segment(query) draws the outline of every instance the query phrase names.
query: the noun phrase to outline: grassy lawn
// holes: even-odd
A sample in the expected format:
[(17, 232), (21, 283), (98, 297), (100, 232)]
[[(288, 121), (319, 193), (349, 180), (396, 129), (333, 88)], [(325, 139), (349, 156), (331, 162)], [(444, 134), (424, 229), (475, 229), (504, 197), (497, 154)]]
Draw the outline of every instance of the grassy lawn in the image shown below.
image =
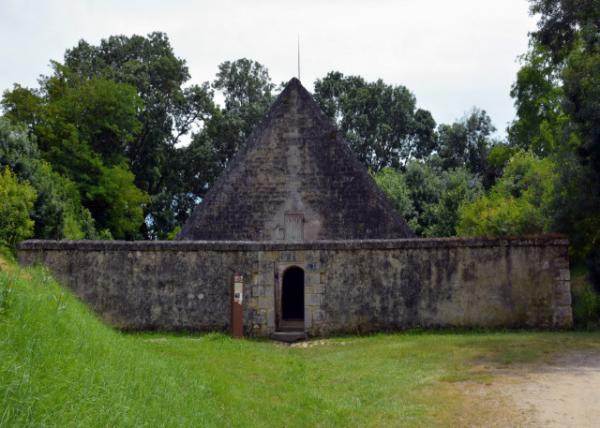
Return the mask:
[(256, 340), (232, 340), (222, 335), (122, 334), (105, 326), (42, 269), (21, 269), (0, 258), (0, 426), (9, 426), (340, 426), (455, 426), (464, 422), (485, 423), (485, 408), (467, 410), (468, 399), (462, 392), (461, 381), (489, 382), (494, 374), (482, 369), (551, 358), (552, 352), (591, 347), (600, 348), (600, 333), (554, 332), (414, 332), (319, 340), (292, 347)]

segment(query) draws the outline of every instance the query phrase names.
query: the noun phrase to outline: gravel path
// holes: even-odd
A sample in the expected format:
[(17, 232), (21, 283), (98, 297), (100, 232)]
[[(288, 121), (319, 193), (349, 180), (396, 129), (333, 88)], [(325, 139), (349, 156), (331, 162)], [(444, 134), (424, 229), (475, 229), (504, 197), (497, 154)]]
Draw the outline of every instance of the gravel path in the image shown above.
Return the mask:
[(519, 425), (527, 427), (600, 427), (600, 351), (586, 351), (572, 352), (559, 356), (553, 363), (530, 367), (526, 366), (507, 376), (515, 378), (515, 382), (504, 383), (501, 388), (501, 393), (512, 401), (519, 412)]

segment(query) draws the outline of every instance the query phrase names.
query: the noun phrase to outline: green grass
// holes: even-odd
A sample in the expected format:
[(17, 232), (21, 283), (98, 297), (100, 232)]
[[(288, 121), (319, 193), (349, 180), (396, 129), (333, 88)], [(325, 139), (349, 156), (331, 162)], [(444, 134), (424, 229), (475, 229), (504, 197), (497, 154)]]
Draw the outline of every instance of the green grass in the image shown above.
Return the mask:
[(488, 368), (549, 358), (555, 350), (600, 346), (600, 333), (470, 332), (416, 332), (337, 338), (307, 343), (308, 347), (290, 347), (260, 340), (233, 340), (223, 335), (123, 334), (110, 329), (95, 318), (88, 309), (62, 288), (42, 268), (22, 269), (0, 258), (0, 426), (191, 426), (453, 426), (464, 419), (465, 398), (457, 385), (464, 381), (487, 383), (493, 376)]

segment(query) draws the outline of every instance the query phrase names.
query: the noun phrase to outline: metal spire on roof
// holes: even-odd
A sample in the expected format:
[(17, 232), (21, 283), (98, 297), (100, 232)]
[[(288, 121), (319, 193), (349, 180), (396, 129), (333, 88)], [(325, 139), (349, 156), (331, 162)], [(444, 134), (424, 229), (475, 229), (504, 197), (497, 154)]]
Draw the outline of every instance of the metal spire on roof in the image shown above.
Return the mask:
[(299, 81), (300, 81), (300, 44), (299, 33), (298, 36), (298, 40), (297, 53), (298, 55), (297, 60), (298, 72), (297, 76)]

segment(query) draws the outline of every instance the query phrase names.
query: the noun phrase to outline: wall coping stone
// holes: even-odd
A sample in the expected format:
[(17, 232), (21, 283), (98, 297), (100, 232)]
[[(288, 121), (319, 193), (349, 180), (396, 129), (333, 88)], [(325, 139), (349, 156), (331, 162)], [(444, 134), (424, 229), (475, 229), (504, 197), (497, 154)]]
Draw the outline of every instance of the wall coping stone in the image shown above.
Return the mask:
[(429, 238), (353, 240), (332, 240), (293, 242), (269, 241), (121, 241), (80, 240), (76, 241), (64, 240), (27, 240), (18, 244), (17, 249), (21, 251), (172, 251), (176, 252), (197, 251), (284, 251), (307, 250), (357, 250), (368, 249), (377, 250), (427, 248), (486, 247), (531, 246), (568, 246), (569, 242), (565, 235), (551, 234), (509, 237)]

